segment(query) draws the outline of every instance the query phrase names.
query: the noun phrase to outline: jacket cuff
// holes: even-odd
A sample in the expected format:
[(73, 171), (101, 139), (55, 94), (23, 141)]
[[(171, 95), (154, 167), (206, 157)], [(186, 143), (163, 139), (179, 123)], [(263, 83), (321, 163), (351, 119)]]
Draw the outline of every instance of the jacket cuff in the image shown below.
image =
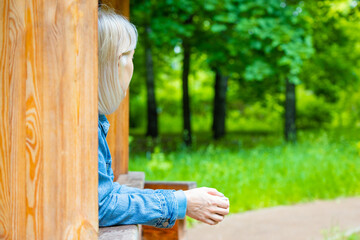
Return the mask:
[(177, 219), (184, 219), (186, 214), (187, 204), (187, 200), (185, 194), (182, 190), (177, 190), (179, 191), (174, 192), (175, 197), (178, 203), (178, 212)]

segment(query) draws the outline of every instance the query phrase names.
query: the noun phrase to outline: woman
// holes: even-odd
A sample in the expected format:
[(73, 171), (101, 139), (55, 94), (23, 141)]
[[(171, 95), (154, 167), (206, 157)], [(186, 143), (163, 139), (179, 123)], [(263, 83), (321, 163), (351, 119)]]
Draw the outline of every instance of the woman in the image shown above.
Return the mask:
[(115, 111), (125, 96), (133, 73), (133, 64), (132, 60), (137, 42), (137, 32), (135, 26), (122, 16), (115, 14), (112, 10), (101, 7), (99, 11), (98, 22), (99, 64), (99, 86), (98, 90), (99, 102), (98, 108), (99, 112), (98, 127), (99, 146), (98, 151), (98, 164), (99, 184), (98, 189), (99, 199), (99, 226), (106, 226), (124, 224), (143, 224), (163, 228), (169, 228), (173, 226), (176, 219), (183, 219), (187, 215), (205, 223), (213, 225), (223, 220), (224, 216), (229, 213), (229, 201), (224, 195), (215, 189), (207, 188), (199, 188), (186, 191), (139, 189), (125, 186), (113, 181), (114, 177), (111, 167), (111, 157), (106, 140), (106, 136), (110, 126), (105, 116)]

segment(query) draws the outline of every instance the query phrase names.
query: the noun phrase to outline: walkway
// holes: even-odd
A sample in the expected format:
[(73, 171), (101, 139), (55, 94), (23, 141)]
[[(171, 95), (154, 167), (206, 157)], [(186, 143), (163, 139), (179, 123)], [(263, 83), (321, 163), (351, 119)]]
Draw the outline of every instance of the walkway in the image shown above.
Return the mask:
[(330, 235), (341, 234), (345, 232), (360, 231), (360, 197), (356, 198), (347, 198), (330, 201), (317, 201), (312, 203), (300, 204), (292, 206), (283, 206), (246, 212), (227, 216), (224, 221), (215, 226), (211, 226), (201, 223), (192, 228), (187, 230), (187, 240), (288, 240), (314, 240), (335, 239), (327, 237)]

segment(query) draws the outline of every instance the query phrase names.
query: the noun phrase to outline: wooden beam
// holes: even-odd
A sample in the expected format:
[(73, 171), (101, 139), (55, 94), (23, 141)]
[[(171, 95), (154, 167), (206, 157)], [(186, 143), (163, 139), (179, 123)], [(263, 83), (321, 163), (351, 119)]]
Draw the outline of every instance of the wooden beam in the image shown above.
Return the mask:
[(130, 4), (129, 0), (102, 0), (103, 3), (116, 10), (116, 12), (123, 15), (124, 16), (129, 18), (130, 14)]
[[(129, 135), (129, 90), (128, 90), (125, 98), (120, 105), (120, 107), (112, 114), (107, 116), (110, 124), (110, 128), (107, 136), (107, 140), (112, 158), (112, 167), (114, 174), (114, 182), (120, 174), (125, 174), (128, 172), (129, 150), (129, 143), (128, 139)], [(103, 3), (115, 9), (119, 13), (129, 18), (129, 0), (104, 0)]]
[(68, 1), (42, 0), (35, 1), (25, 0), (4, 0), (0, 2), (1, 19), (0, 56), (1, 80), (0, 155), (0, 239), (97, 239), (98, 226), (97, 175), (97, 24), (97, 1), (91, 0)]

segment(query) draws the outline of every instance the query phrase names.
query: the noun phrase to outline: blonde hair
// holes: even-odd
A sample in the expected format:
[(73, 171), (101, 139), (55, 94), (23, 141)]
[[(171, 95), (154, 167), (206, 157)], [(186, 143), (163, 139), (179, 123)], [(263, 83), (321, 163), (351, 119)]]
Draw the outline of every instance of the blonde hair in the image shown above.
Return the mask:
[[(118, 63), (120, 55), (128, 53), (136, 48), (138, 34), (135, 26), (129, 22), (126, 18), (116, 13), (111, 9), (103, 5), (99, 8), (98, 15), (98, 66), (99, 70), (98, 99), (98, 110), (99, 114), (109, 114), (115, 111), (118, 107), (121, 101), (125, 96), (126, 88), (124, 92), (120, 85)], [(125, 66), (127, 61), (127, 56), (122, 56), (120, 61), (122, 66)]]

